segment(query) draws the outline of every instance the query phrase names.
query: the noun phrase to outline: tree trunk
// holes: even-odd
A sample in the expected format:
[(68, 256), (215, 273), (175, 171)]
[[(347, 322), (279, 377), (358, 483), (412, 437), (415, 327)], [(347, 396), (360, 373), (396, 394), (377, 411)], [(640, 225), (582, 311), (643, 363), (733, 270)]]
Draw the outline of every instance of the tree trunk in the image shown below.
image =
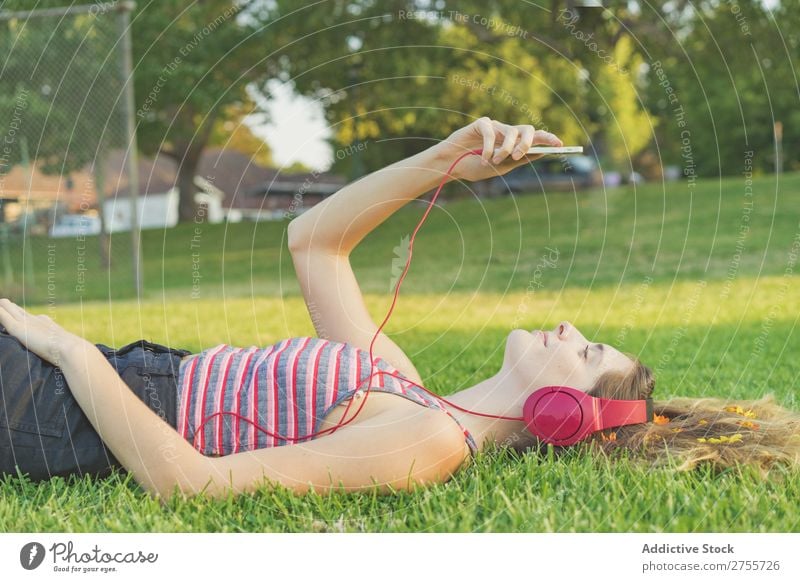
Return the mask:
[(179, 218), (179, 222), (186, 222), (194, 220), (196, 213), (196, 205), (194, 200), (194, 196), (197, 190), (194, 181), (200, 157), (186, 156), (180, 164), (178, 172), (177, 184), (179, 191), (179, 206), (178, 210)]
[[(178, 171), (177, 185), (179, 190), (179, 202), (178, 215), (179, 222), (193, 221), (197, 212), (194, 195), (197, 191), (194, 181), (202, 154), (210, 137), (215, 122), (220, 111), (215, 108), (208, 112), (204, 122), (198, 129), (190, 142), (177, 144), (173, 150), (165, 153), (175, 159), (179, 166)], [(191, 117), (195, 114), (189, 107), (185, 114)]]

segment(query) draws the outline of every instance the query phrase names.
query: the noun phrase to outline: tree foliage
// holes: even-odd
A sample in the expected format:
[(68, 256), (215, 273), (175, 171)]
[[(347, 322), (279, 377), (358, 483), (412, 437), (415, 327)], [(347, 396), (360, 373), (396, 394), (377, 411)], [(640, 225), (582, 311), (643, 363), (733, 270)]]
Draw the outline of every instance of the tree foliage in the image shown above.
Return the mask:
[[(221, 0), (187, 3), (177, 0), (140, 2), (132, 21), (139, 144), (144, 153), (167, 153), (179, 162), (181, 191), (193, 191), (192, 177), (201, 151), (209, 142), (258, 152), (258, 140), (238, 122), (253, 108), (246, 86), (269, 99), (268, 79), (277, 79), (321, 104), (332, 131), (336, 170), (358, 175), (419, 151), (474, 118), (485, 115), (515, 123), (528, 123), (555, 132), (567, 143), (583, 144), (609, 168), (628, 172), (650, 159), (653, 169), (673, 163), (699, 175), (740, 173), (745, 151), (758, 151), (753, 161), (755, 171), (769, 171), (775, 164), (773, 122), (783, 121), (787, 169), (797, 165), (794, 145), (800, 140), (797, 73), (800, 0), (784, 0), (771, 13), (760, 0), (675, 0), (659, 3), (624, 0), (605, 0), (605, 9), (579, 7), (572, 1), (531, 2), (514, 0), (272, 0), (268, 2)], [(67, 127), (76, 121), (36, 93), (30, 99), (30, 116), (50, 115), (52, 122)], [(39, 155), (44, 158), (68, 148), (63, 134), (40, 136)], [(89, 67), (77, 67), (64, 89), (74, 94), (87, 84)], [(8, 86), (0, 97), (3, 111), (13, 104), (14, 88)], [(191, 196), (182, 196), (181, 217), (192, 217)], [(24, 70), (28, 63), (8, 59), (5, 71)], [(65, 162), (69, 168), (83, 163), (77, 152)], [(11, 35), (0, 35), (0, 48), (9, 50)], [(3, 8), (23, 8), (24, 1), (7, 1)], [(87, 119), (86, 135), (101, 135)], [(37, 6), (67, 4), (62, 0), (46, 0)], [(46, 30), (30, 30), (30, 35), (47, 35)], [(262, 164), (270, 159), (263, 145)]]
[(208, 145), (238, 152), (250, 156), (253, 163), (267, 167), (273, 166), (274, 162), (271, 149), (267, 143), (253, 133), (245, 119), (255, 108), (255, 104), (243, 102), (236, 102), (227, 106), (216, 122), (209, 137)]
[[(331, 0), (322, 10), (317, 3), (277, 0), (272, 11), (266, 10), (259, 15), (265, 22), (280, 23), (284, 32), (276, 72), (299, 92), (324, 102), (328, 122), (334, 127), (334, 144), (338, 149), (358, 140), (370, 140), (370, 146), (357, 155), (370, 170), (423, 148), (482, 114), (514, 123), (526, 123), (555, 132), (568, 144), (606, 143), (611, 150), (597, 152), (616, 161), (639, 152), (647, 143), (648, 112), (638, 96), (639, 79), (633, 74), (622, 83), (606, 70), (611, 68), (593, 53), (578, 48), (581, 43), (557, 18), (559, 11), (545, 10), (533, 4), (508, 0), (448, 2), (409, 1)], [(620, 24), (601, 20), (596, 27), (603, 28), (608, 51), (634, 68), (642, 61), (633, 42), (620, 32)], [(340, 167), (353, 163), (349, 156), (342, 156)], [(619, 111), (602, 110), (602, 103), (610, 103)]]
[[(4, 165), (10, 167), (25, 161), (24, 157), (35, 158), (40, 171), (49, 174), (66, 174), (81, 169), (88, 164), (100, 166), (107, 148), (121, 146), (125, 141), (124, 122), (117, 98), (122, 91), (123, 79), (115, 53), (111, 50), (119, 34), (115, 19), (86, 14), (63, 20), (54, 17), (38, 18), (13, 18), (0, 21), (0, 54), (4, 55), (0, 74), (0, 115), (7, 151), (4, 155)], [(25, 9), (25, 2), (9, 2), (2, 5), (5, 10)]]
[(157, 2), (140, 2), (133, 18), (133, 45), (139, 146), (145, 153), (152, 154), (159, 152), (174, 158), (179, 165), (180, 220), (192, 220), (195, 212), (193, 197), (195, 191), (194, 176), (202, 151), (207, 146), (218, 121), (240, 123), (244, 105), (250, 101), (245, 89), (250, 82), (263, 81), (266, 67), (261, 64), (265, 53), (264, 29), (253, 28), (248, 17), (249, 4), (232, 0), (207, 0), (189, 3), (178, 0), (161, 0)]

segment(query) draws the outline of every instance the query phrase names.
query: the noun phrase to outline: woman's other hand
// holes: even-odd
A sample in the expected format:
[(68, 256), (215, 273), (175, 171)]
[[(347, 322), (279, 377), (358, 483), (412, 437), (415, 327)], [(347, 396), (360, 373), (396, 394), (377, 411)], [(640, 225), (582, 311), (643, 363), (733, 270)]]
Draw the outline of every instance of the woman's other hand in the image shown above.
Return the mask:
[(483, 117), (452, 133), (445, 141), (433, 146), (442, 159), (453, 161), (468, 150), (483, 149), (481, 156), (469, 156), (460, 162), (452, 172), (453, 178), (471, 181), (475, 181), (502, 175), (517, 167), (542, 157), (543, 154), (527, 154), (528, 149), (535, 145), (555, 146), (559, 147), (563, 145), (562, 141), (554, 134), (541, 130), (537, 130), (531, 125), (510, 125)]
[(15, 337), (28, 349), (55, 366), (60, 366), (68, 348), (72, 348), (86, 340), (65, 330), (46, 315), (35, 315), (29, 313), (6, 298), (1, 298), (0, 303), (0, 322), (9, 334)]

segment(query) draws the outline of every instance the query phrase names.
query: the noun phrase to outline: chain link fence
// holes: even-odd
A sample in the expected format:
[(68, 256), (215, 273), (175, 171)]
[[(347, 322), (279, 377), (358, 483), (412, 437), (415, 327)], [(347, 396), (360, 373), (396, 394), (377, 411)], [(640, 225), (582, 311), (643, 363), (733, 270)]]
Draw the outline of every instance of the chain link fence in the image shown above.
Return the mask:
[[(110, 3), (26, 12), (0, 11), (0, 294), (22, 304), (54, 303), (139, 296), (141, 289), (140, 246), (135, 207), (138, 191), (129, 29), (129, 14), (134, 5), (127, 2)], [(111, 229), (114, 213), (124, 209), (130, 218), (127, 227)]]

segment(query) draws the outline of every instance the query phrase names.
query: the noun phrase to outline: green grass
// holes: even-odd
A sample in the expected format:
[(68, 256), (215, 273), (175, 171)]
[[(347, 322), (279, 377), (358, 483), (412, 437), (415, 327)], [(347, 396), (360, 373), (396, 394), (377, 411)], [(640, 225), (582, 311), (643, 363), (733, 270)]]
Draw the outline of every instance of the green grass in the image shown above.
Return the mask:
[[(415, 244), (414, 262), (403, 286), (403, 293), (502, 292), (526, 289), (548, 248), (558, 250), (558, 264), (536, 279), (537, 289), (637, 285), (647, 276), (660, 285), (688, 279), (725, 280), (731, 271), (737, 277), (781, 274), (786, 266), (788, 251), (799, 229), (797, 207), (800, 196), (800, 173), (783, 175), (778, 185), (771, 176), (753, 179), (753, 196), (746, 200), (744, 182), (739, 178), (699, 181), (693, 190), (680, 182), (584, 192), (520, 196), (486, 200), (467, 199), (449, 202), (432, 212)], [(300, 294), (285, 241), (286, 222), (271, 222), (209, 225), (189, 223), (167, 230), (149, 230), (142, 232), (144, 295), (150, 299), (192, 299), (193, 274), (200, 271), (200, 297)], [(96, 236), (79, 242), (73, 239), (32, 239), (34, 284), (27, 280), (22, 296), (23, 248), (18, 243), (12, 250), (12, 265), (17, 275), (13, 286), (2, 291), (23, 304), (63, 303), (131, 297), (130, 234), (121, 232), (112, 238), (112, 271), (101, 270), (96, 255)], [(388, 294), (392, 277), (393, 248), (415, 228), (427, 202), (420, 200), (411, 203), (367, 237), (351, 258), (365, 292)], [(76, 293), (78, 260), (85, 257), (87, 283), (84, 290)], [(740, 241), (740, 224), (748, 226), (747, 236)], [(752, 210), (745, 212), (745, 204), (752, 202)], [(56, 246), (48, 255), (48, 243)]]
[[(387, 331), (407, 351), (430, 388), (447, 395), (495, 372), (501, 363), (505, 337), (512, 327), (548, 327), (568, 318), (590, 338), (615, 345), (642, 358), (657, 371), (656, 399), (682, 395), (754, 398), (771, 391), (783, 405), (798, 409), (800, 282), (792, 244), (800, 234), (800, 175), (785, 175), (777, 185), (771, 177), (756, 179), (748, 236), (740, 240), (745, 187), (739, 178), (700, 182), (692, 193), (683, 184), (603, 191), (448, 203), (434, 212), (417, 240), (413, 263)], [(713, 475), (704, 469), (687, 474), (647, 470), (624, 460), (610, 466), (576, 448), (560, 459), (492, 450), (449, 482), (410, 494), (296, 497), (285, 491), (264, 491), (226, 501), (171, 501), (165, 507), (147, 497), (126, 473), (101, 481), (57, 478), (40, 485), (9, 477), (0, 483), (0, 529), (7, 531), (368, 531), (693, 532), (800, 531), (798, 473), (779, 483), (764, 482), (752, 473)], [(96, 342), (117, 346), (141, 337), (197, 351), (218, 343), (266, 345), (284, 337), (313, 334), (285, 246), (285, 223), (202, 226), (199, 297), (192, 297), (191, 225), (144, 235), (146, 297), (143, 302), (116, 299), (57, 305), (56, 318), (64, 326)], [(413, 228), (423, 209), (420, 201), (403, 210), (368, 237), (351, 258), (372, 315), (381, 320), (389, 304), (393, 249)], [(92, 292), (101, 297), (109, 282), (98, 275), (92, 279)], [(546, 247), (559, 250), (554, 266), (541, 266)]]

